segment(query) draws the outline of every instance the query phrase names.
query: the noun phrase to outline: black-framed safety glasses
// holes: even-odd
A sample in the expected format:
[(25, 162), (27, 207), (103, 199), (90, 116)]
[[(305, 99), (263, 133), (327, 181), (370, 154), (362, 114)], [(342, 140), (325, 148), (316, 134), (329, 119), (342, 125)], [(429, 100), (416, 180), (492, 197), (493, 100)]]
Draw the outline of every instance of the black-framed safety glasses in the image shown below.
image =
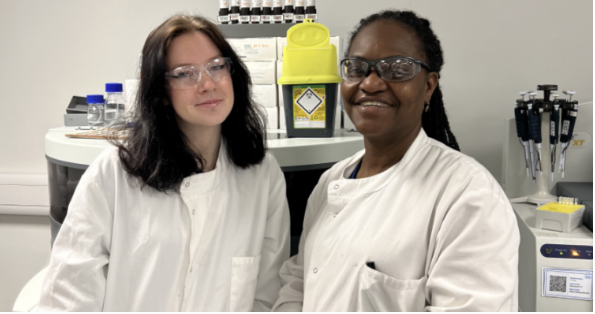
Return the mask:
[(419, 60), (410, 57), (400, 56), (395, 56), (373, 61), (355, 57), (343, 59), (340, 64), (340, 69), (341, 77), (346, 81), (352, 83), (358, 83), (364, 80), (371, 72), (372, 67), (374, 67), (379, 77), (388, 82), (399, 82), (408, 80), (414, 77), (420, 72), (422, 67), (430, 71), (430, 67), (425, 63)]

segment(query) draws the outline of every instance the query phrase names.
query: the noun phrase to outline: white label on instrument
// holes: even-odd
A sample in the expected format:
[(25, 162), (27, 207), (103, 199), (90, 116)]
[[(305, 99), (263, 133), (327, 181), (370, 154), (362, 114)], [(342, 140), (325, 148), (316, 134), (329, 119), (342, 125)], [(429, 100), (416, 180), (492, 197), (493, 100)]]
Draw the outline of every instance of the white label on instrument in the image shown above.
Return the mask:
[(234, 13), (229, 15), (231, 20), (233, 21), (237, 21), (239, 18), (239, 13)]
[(569, 126), (570, 122), (569, 120), (564, 120), (563, 123), (562, 127), (562, 131), (561, 134), (566, 135), (568, 135), (569, 130)]
[(593, 283), (592, 279), (593, 275), (593, 270), (560, 269), (548, 268), (544, 267), (542, 270), (542, 296), (583, 300), (593, 300)]
[(277, 1), (273, 1), (274, 7), (282, 7), (282, 1), (280, 0), (275, 0)]
[(294, 15), (293, 13), (284, 13), (283, 15), (283, 19), (286, 20), (292, 20)]
[(555, 121), (551, 121), (550, 124), (550, 136), (555, 136)]
[(252, 5), (251, 3), (252, 8), (260, 8), (262, 5), (262, 0), (252, 0)]
[(249, 8), (250, 6), (250, 1), (241, 1), (241, 8)]
[(306, 19), (312, 19), (314, 21), (318, 20), (317, 19), (317, 14), (306, 14)]
[(229, 1), (225, 0), (220, 0), (220, 8), (228, 8), (229, 6)]
[(306, 4), (309, 8), (311, 6), (315, 6), (316, 2), (315, 0), (306, 0)]
[(222, 16), (218, 16), (218, 21), (222, 23), (225, 22), (229, 22), (230, 20), (230, 19), (229, 15), (224, 15)]
[(272, 16), (274, 21), (277, 22), (282, 22), (283, 20), (283, 15), (275, 15), (273, 16)]
[(241, 15), (239, 19), (241, 23), (242, 22), (248, 22), (250, 21), (250, 17), (252, 16), (246, 15)]
[(303, 7), (304, 5), (304, 0), (296, 0), (296, 6), (299, 7)]
[(570, 116), (577, 117), (577, 112), (575, 111), (570, 111), (569, 114)]
[(259, 15), (255, 15), (251, 16), (251, 22), (260, 22), (261, 18)]
[(265, 22), (270, 22), (272, 20), (271, 15), (262, 15), (262, 21)]
[(264, 0), (263, 3), (263, 7), (271, 7), (271, 5), (272, 1)]
[(232, 6), (239, 6), (240, 4), (240, 0), (231, 0)]
[(573, 136), (569, 142), (569, 148), (572, 149), (592, 149), (592, 135), (587, 132), (574, 132)]
[(293, 0), (285, 0), (285, 4), (286, 6), (291, 5), (293, 5)]
[(303, 21), (305, 17), (304, 15), (296, 15), (298, 14), (294, 15), (295, 20), (298, 21)]

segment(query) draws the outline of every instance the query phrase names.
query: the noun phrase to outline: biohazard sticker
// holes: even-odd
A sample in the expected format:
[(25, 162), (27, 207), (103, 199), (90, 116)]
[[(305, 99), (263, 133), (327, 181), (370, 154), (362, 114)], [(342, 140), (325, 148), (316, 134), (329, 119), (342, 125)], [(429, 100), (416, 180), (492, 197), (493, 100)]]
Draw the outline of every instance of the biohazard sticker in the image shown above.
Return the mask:
[(303, 129), (320, 128), (324, 129), (326, 126), (326, 118), (325, 114), (326, 106), (326, 89), (324, 85), (297, 85), (292, 88), (293, 108), (293, 120), (295, 129)]

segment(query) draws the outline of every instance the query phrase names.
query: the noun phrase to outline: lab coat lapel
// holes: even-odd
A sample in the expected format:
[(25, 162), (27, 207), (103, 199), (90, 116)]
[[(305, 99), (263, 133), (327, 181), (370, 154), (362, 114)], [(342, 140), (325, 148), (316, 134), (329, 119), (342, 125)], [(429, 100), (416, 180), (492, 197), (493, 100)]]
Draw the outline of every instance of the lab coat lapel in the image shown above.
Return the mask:
[[(205, 221), (196, 252), (191, 261), (191, 263), (199, 263), (205, 257), (205, 253), (221, 221), (224, 221), (225, 209), (221, 206), (212, 206), (208, 209), (208, 213)], [(218, 186), (223, 182), (229, 169), (231, 166), (228, 159), (224, 143), (222, 142), (220, 148), (216, 166), (217, 172), (213, 185), (204, 194), (210, 194), (209, 197), (215, 198), (224, 196), (220, 194), (221, 190)], [(191, 283), (195, 277), (193, 275)]]

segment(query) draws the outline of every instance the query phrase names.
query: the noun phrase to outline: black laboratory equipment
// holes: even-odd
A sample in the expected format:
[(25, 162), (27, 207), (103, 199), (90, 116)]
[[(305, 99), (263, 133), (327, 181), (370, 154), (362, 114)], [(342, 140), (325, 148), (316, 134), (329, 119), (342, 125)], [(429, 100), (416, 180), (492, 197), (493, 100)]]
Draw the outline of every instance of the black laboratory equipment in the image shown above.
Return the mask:
[[(553, 92), (558, 90), (558, 85), (552, 85), (546, 84), (537, 86), (537, 90), (543, 91), (543, 98), (536, 98), (537, 92), (521, 92), (522, 99), (516, 100), (515, 117), (519, 140), (525, 151), (525, 160), (527, 171), (527, 176), (531, 175), (535, 182), (538, 173), (542, 173), (545, 169), (550, 171), (552, 180), (555, 170), (557, 146), (559, 141), (560, 145), (559, 170), (564, 178), (565, 160), (565, 156), (572, 134), (578, 111), (578, 101), (572, 99), (573, 91), (563, 91), (569, 98), (559, 98), (557, 94), (552, 95)], [(548, 166), (542, 164), (543, 155), (541, 150), (542, 136), (542, 123), (547, 123), (549, 139), (550, 149), (549, 157), (550, 165)], [(544, 119), (544, 114), (549, 115), (549, 121)], [(527, 94), (529, 95), (529, 99), (525, 100)]]

